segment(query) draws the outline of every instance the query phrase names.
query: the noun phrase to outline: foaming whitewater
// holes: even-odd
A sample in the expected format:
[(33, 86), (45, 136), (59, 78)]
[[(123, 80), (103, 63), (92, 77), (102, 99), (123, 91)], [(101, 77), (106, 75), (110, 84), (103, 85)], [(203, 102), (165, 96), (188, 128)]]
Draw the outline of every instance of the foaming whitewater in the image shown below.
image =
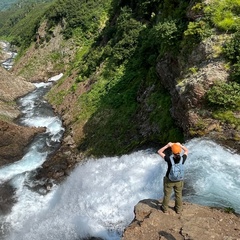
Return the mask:
[(50, 105), (45, 101), (43, 97), (48, 90), (51, 86), (51, 83), (43, 83), (39, 84), (35, 84), (37, 88), (31, 93), (20, 99), (19, 102), (20, 108), (23, 114), (19, 121), (22, 125), (38, 127), (46, 127), (46, 132), (37, 136), (30, 146), (26, 154), (18, 161), (10, 165), (0, 168), (0, 183), (2, 183), (12, 179), (19, 174), (23, 174), (30, 171), (35, 169), (41, 166), (46, 159), (47, 155), (53, 151), (60, 144), (60, 140), (62, 136), (64, 129), (60, 119), (54, 115)]
[(47, 141), (50, 145), (49, 140), (53, 142), (59, 142), (62, 136), (64, 129), (62, 126), (62, 123), (58, 116), (55, 116), (50, 105), (48, 103), (43, 97), (48, 90), (49, 90), (53, 83), (39, 83), (35, 84), (37, 89), (23, 98), (20, 99), (19, 102), (23, 116), (20, 120), (20, 123), (23, 125), (35, 127), (46, 127), (46, 134), (48, 134)]
[(0, 184), (7, 184), (11, 186), (15, 189), (15, 193), (14, 197), (17, 203), (13, 207), (12, 212), (6, 216), (0, 216), (0, 239), (9, 232), (12, 228), (17, 229), (18, 223), (24, 220), (29, 215), (25, 212), (34, 212), (38, 209), (41, 209), (42, 206), (46, 206), (46, 201), (50, 198), (51, 194), (42, 198), (40, 194), (31, 191), (29, 187), (31, 187), (31, 173), (43, 164), (49, 154), (56, 150), (60, 144), (61, 137), (64, 131), (61, 121), (57, 116), (55, 116), (51, 107), (44, 99), (43, 97), (53, 84), (51, 83), (41, 83), (36, 85), (36, 89), (31, 93), (20, 99), (19, 100), (19, 105), (23, 114), (19, 120), (22, 125), (38, 127), (45, 127), (47, 131), (35, 137), (22, 159), (14, 163), (0, 168)]
[(222, 147), (211, 141), (195, 139), (188, 143), (188, 148), (190, 149), (189, 160), (187, 164), (188, 171), (186, 177), (186, 188), (190, 193), (186, 193), (185, 201), (186, 200), (204, 205), (218, 207), (230, 207), (235, 209), (240, 214), (240, 205), (239, 201), (240, 197), (240, 155), (228, 149)]
[(14, 61), (15, 56), (16, 58), (17, 53), (10, 50), (11, 46), (10, 43), (4, 41), (0, 41), (0, 47), (3, 52), (5, 55), (6, 59), (1, 63), (2, 67), (3, 67), (8, 70), (10, 70), (12, 68)]
[[(57, 239), (64, 240), (75, 240), (85, 238), (89, 236), (100, 237), (107, 240), (120, 240), (123, 229), (133, 220), (133, 208), (140, 200), (148, 198), (161, 199), (163, 195), (163, 178), (167, 168), (166, 164), (155, 151), (150, 149), (118, 157), (95, 159), (89, 159), (78, 165), (62, 185), (56, 186), (48, 195), (40, 195), (30, 191), (24, 186), (17, 190), (18, 201), (14, 206), (11, 213), (6, 217), (6, 223), (12, 227), (11, 234), (5, 239), (10, 240), (53, 240)], [(186, 180), (184, 200), (205, 205), (219, 207), (233, 207), (236, 212), (240, 213), (239, 201), (240, 197), (240, 156), (226, 149), (211, 141), (202, 139), (194, 139), (186, 143), (190, 152), (186, 164)], [(21, 178), (12, 183), (16, 185), (21, 185)]]

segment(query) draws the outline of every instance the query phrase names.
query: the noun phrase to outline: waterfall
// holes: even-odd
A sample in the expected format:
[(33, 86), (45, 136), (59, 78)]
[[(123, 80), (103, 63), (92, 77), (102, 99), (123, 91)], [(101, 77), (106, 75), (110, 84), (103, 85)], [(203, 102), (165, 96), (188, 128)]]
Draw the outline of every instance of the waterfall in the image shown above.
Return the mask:
[[(6, 217), (5, 221), (11, 228), (11, 233), (6, 239), (31, 240), (54, 239), (70, 240), (93, 236), (111, 240), (119, 240), (123, 230), (133, 219), (133, 208), (140, 200), (148, 198), (159, 199), (163, 197), (163, 177), (167, 168), (166, 164), (152, 148), (127, 155), (97, 159), (87, 159), (79, 164), (63, 184), (56, 186), (48, 195), (40, 195), (31, 191), (21, 184), (22, 180), (20, 176), (13, 183), (17, 189), (17, 195), (18, 201), (14, 206), (11, 213)], [(239, 181), (240, 169), (240, 156), (233, 152), (207, 139), (193, 139), (185, 144), (190, 152), (186, 164), (186, 174), (184, 200), (205, 205), (219, 207), (233, 207), (236, 212), (240, 213), (239, 201), (240, 197)]]

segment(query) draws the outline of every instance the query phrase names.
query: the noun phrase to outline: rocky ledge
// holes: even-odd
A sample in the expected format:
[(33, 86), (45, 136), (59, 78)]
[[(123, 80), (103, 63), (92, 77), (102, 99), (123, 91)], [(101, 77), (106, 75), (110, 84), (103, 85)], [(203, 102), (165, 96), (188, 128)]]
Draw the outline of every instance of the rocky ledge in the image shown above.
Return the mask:
[(170, 209), (168, 213), (163, 213), (160, 209), (161, 204), (158, 200), (150, 199), (146, 199), (139, 202), (134, 209), (135, 217), (131, 224), (125, 229), (121, 240), (161, 240), (165, 239), (170, 240), (200, 240), (204, 239), (227, 240), (240, 240), (240, 217), (232, 213), (228, 213), (223, 210), (201, 206), (186, 202), (184, 202), (183, 210), (181, 214), (176, 214), (174, 210), (173, 211), (174, 202), (170, 202)]
[(6, 122), (0, 120), (0, 132), (1, 136), (0, 141), (0, 166), (2, 166), (13, 162), (19, 160), (23, 156), (25, 149), (29, 144), (32, 140), (36, 134), (40, 133), (45, 131), (45, 128), (40, 128), (19, 126), (13, 123)]

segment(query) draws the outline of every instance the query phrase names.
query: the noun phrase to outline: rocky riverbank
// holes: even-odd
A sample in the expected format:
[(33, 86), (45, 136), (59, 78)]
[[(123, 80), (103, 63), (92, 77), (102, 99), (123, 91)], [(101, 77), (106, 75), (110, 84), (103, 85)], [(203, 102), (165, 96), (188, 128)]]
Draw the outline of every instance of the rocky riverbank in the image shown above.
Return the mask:
[(16, 100), (20, 97), (35, 89), (35, 87), (33, 84), (26, 81), (23, 78), (17, 77), (10, 73), (6, 70), (0, 67), (0, 87), (1, 85), (0, 94), (0, 132), (1, 136), (0, 141), (0, 166), (11, 163), (17, 160), (21, 159), (27, 146), (31, 141), (36, 134), (44, 131), (44, 128), (33, 128), (20, 126), (14, 123), (14, 120), (21, 114), (16, 104)]
[(21, 126), (19, 126), (13, 123), (2, 121), (0, 119), (0, 136), (1, 134), (0, 143), (0, 166), (11, 163), (18, 160), (22, 158), (25, 149), (28, 145), (33, 139), (36, 134), (46, 131), (45, 130), (44, 128), (33, 128)]
[(122, 240), (161, 240), (192, 240), (190, 239), (199, 240), (205, 239), (228, 240), (235, 240), (240, 239), (240, 218), (232, 213), (228, 213), (218, 209), (195, 205), (195, 204), (185, 202), (183, 208), (183, 212), (177, 215), (173, 209), (174, 202), (171, 202), (171, 206), (168, 213), (163, 213), (160, 209), (161, 204), (158, 200), (152, 199), (146, 199), (139, 202), (134, 209), (135, 217), (131, 224), (126, 228), (123, 234)]

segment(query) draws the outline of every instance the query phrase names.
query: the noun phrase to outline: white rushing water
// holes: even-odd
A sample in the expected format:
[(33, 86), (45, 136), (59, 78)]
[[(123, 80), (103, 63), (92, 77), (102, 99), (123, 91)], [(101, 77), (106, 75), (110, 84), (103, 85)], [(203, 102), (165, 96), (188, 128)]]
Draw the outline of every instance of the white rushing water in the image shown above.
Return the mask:
[(20, 174), (24, 174), (41, 166), (46, 159), (47, 155), (52, 151), (51, 146), (55, 146), (57, 142), (60, 142), (64, 129), (61, 122), (59, 118), (55, 116), (49, 104), (42, 98), (47, 90), (47, 89), (51, 87), (51, 83), (43, 83), (39, 84), (36, 84), (36, 90), (24, 97), (19, 100), (19, 101), (23, 115), (19, 121), (24, 125), (38, 127), (46, 127), (46, 132), (38, 136), (33, 142), (29, 148), (27, 153), (18, 161), (10, 165), (0, 168), (0, 184), (14, 178)]
[[(147, 198), (161, 199), (163, 195), (162, 180), (166, 170), (166, 163), (152, 150), (146, 150), (119, 157), (95, 159), (88, 159), (77, 167), (61, 186), (56, 186), (49, 194), (42, 196), (32, 192), (21, 184), (21, 177), (13, 182), (17, 188), (18, 201), (13, 208), (11, 213), (7, 216), (6, 220), (13, 228), (7, 239), (30, 240), (54, 239), (73, 240), (88, 236), (102, 237), (104, 239), (115, 240), (120, 239), (121, 231), (133, 220), (133, 207), (141, 200)], [(211, 206), (232, 207), (240, 213), (239, 201), (240, 197), (240, 156), (210, 141), (202, 139), (194, 139), (185, 144), (190, 152), (186, 164), (186, 187), (184, 200)]]
[(5, 69), (9, 70), (12, 68), (14, 61), (15, 56), (16, 58), (17, 53), (10, 50), (11, 46), (10, 43), (4, 41), (0, 41), (0, 48), (3, 52), (5, 55), (5, 59), (1, 64)]

